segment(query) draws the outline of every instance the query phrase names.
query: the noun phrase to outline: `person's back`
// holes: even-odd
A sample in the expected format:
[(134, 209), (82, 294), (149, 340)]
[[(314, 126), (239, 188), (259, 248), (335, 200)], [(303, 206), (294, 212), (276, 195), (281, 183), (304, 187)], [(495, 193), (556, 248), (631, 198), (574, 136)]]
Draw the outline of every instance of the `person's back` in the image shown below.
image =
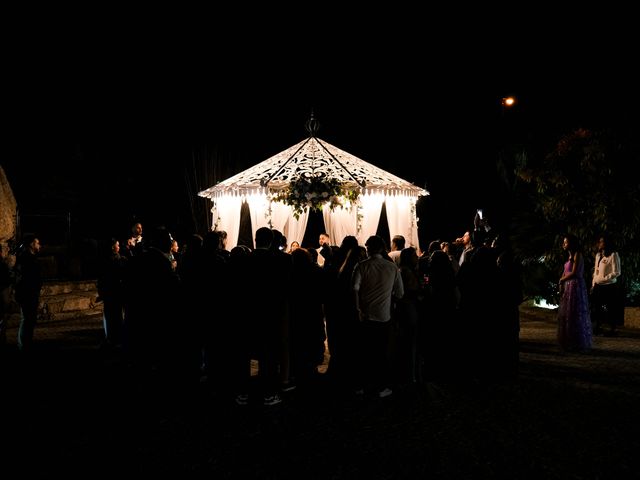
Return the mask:
[(368, 362), (363, 368), (362, 386), (377, 390), (378, 396), (385, 397), (391, 394), (390, 383), (390, 353), (388, 349), (391, 337), (391, 315), (392, 297), (401, 298), (404, 294), (402, 279), (398, 268), (393, 261), (383, 257), (384, 250), (384, 242), (380, 236), (370, 236), (366, 243), (369, 258), (359, 263), (354, 269), (352, 281), (356, 307), (358, 311), (361, 324), (361, 331), (363, 350), (363, 361)]
[(358, 290), (359, 294), (361, 314), (368, 320), (386, 322), (390, 320), (391, 308), (391, 298), (395, 285), (399, 285), (397, 296), (402, 297), (403, 293), (401, 279), (398, 283), (399, 273), (398, 268), (395, 263), (385, 259), (379, 254), (374, 254), (357, 265), (354, 271), (354, 289)]
[(183, 346), (183, 333), (186, 329), (185, 322), (178, 323), (174, 320), (178, 317), (178, 303), (176, 293), (180, 291), (179, 277), (173, 269), (168, 256), (171, 245), (169, 232), (162, 228), (156, 228), (152, 232), (146, 249), (139, 254), (134, 255), (128, 262), (124, 283), (127, 301), (125, 324), (127, 332), (128, 346), (138, 366), (145, 368), (153, 366), (162, 368), (171, 367), (172, 356)]
[(445, 241), (446, 242), (441, 242), (440, 247), (441, 249), (448, 257), (454, 270), (454, 273), (457, 273), (458, 270), (460, 265), (453, 255), (450, 250), (451, 248), (450, 243)]
[(102, 260), (101, 270), (97, 283), (98, 294), (103, 301), (103, 325), (105, 333), (105, 345), (115, 346), (122, 341), (124, 298), (124, 289), (123, 285), (125, 273), (127, 258), (120, 255), (120, 247), (118, 239), (112, 238), (109, 245), (110, 250), (108, 256)]
[(290, 312), (289, 319), (290, 346), (292, 375), (297, 381), (312, 380), (317, 372), (316, 367), (322, 363), (325, 349), (325, 327), (323, 306), (326, 272), (314, 262), (306, 249), (300, 248), (291, 254), (292, 264), (292, 272), (288, 287)]
[(256, 230), (255, 239), (256, 248), (249, 256), (247, 264), (250, 283), (249, 290), (252, 305), (250, 315), (251, 321), (249, 334), (258, 357), (260, 384), (265, 406), (273, 405), (282, 401), (277, 394), (278, 374), (278, 369), (281, 359), (284, 326), (288, 312), (287, 286), (290, 278), (292, 265), (291, 256), (280, 251), (274, 252), (271, 248), (274, 242), (274, 232), (265, 226)]
[(227, 232), (223, 230), (215, 231), (218, 236), (219, 242), (217, 251), (217, 255), (219, 255), (226, 263), (229, 259), (230, 253), (227, 249), (227, 244), (228, 236)]

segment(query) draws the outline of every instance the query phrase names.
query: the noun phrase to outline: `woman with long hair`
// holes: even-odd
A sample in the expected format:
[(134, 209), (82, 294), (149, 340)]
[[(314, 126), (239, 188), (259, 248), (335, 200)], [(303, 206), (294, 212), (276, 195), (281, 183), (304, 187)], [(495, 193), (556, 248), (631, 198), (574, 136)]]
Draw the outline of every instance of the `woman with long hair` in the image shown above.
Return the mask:
[(586, 283), (584, 279), (584, 260), (577, 237), (568, 233), (564, 238), (562, 247), (569, 254), (563, 269), (563, 273), (559, 281), (561, 296), (558, 314), (558, 340), (561, 350), (585, 352), (591, 348), (592, 340), (592, 331)]

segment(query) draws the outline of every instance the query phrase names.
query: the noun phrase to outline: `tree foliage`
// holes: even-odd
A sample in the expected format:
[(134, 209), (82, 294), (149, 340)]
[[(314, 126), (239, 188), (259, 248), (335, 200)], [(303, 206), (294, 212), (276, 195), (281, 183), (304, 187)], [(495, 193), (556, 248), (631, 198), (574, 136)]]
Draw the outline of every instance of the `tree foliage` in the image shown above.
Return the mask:
[[(623, 263), (623, 276), (629, 293), (638, 281), (640, 269), (640, 182), (632, 170), (637, 166), (640, 157), (638, 145), (609, 131), (597, 132), (585, 129), (578, 129), (562, 137), (553, 150), (540, 159), (522, 155), (515, 163), (515, 170), (518, 180), (515, 191), (521, 207), (514, 223), (523, 226), (515, 230), (516, 244), (521, 247), (520, 253), (543, 277), (549, 276), (544, 285), (556, 284), (560, 269), (566, 259), (560, 247), (563, 236), (567, 233), (576, 234), (584, 247), (586, 268), (592, 268), (596, 239), (606, 232), (614, 240)], [(553, 293), (545, 286), (532, 294), (554, 301)]]

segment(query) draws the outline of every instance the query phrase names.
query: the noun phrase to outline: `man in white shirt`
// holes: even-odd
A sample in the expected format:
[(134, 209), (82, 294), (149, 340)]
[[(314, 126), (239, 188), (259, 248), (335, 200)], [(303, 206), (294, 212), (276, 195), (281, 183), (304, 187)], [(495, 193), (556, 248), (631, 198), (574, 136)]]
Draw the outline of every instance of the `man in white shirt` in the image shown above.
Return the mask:
[(127, 241), (126, 251), (121, 253), (127, 256), (131, 256), (135, 254), (138, 254), (143, 251), (144, 247), (142, 234), (143, 230), (141, 222), (137, 222), (132, 225), (131, 230), (131, 235)]
[(318, 265), (322, 267), (324, 266), (325, 262), (331, 255), (330, 237), (325, 231), (319, 235), (319, 248), (315, 249), (318, 253), (317, 260)]
[(391, 333), (391, 317), (392, 297), (401, 298), (405, 294), (401, 276), (398, 268), (393, 261), (383, 257), (385, 249), (384, 240), (380, 237), (375, 235), (368, 238), (366, 243), (368, 258), (356, 265), (352, 278), (352, 288), (354, 292), (356, 306), (361, 324), (363, 352), (362, 386), (374, 389), (381, 398), (391, 395), (389, 346)]
[(611, 242), (604, 236), (599, 238), (592, 282), (591, 296), (592, 319), (594, 326), (594, 334), (600, 334), (603, 322), (610, 326), (610, 335), (615, 335), (616, 325), (624, 323), (624, 304), (621, 297), (617, 280), (621, 273), (620, 259), (618, 253), (614, 250)]

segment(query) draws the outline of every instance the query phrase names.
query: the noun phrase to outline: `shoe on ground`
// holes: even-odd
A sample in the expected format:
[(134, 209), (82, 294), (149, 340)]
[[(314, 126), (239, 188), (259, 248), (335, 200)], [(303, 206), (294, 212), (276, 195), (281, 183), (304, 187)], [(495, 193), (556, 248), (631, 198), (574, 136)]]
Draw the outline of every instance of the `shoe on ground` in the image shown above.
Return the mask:
[(288, 392), (293, 390), (296, 389), (296, 385), (295, 384), (290, 382), (287, 382), (282, 384), (281, 389), (282, 392)]
[(378, 397), (380, 398), (384, 398), (389, 396), (393, 393), (391, 389), (387, 388), (385, 388), (385, 389), (378, 392)]
[(266, 406), (271, 406), (276, 405), (282, 402), (282, 399), (277, 395), (274, 395), (266, 397), (265, 396), (263, 404)]
[(248, 395), (244, 394), (240, 394), (235, 397), (235, 403), (238, 405), (248, 405), (248, 399), (249, 401)]

